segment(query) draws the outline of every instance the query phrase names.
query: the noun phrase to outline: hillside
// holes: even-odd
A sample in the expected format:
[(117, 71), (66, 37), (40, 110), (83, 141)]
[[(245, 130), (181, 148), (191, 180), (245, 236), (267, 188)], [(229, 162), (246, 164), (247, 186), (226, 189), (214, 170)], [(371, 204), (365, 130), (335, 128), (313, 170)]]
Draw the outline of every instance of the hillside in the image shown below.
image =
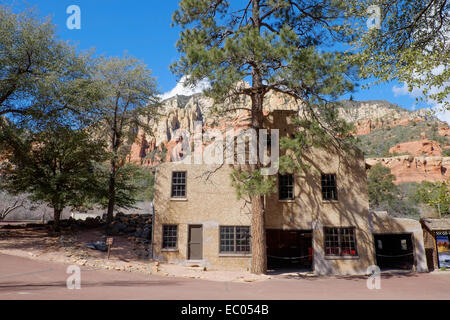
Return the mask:
[(364, 151), (366, 158), (381, 157), (385, 157), (399, 155), (408, 155), (419, 156), (423, 155), (436, 156), (447, 154), (445, 150), (450, 148), (450, 131), (448, 125), (434, 117), (430, 113), (427, 109), (421, 109), (414, 111), (410, 111), (399, 106), (383, 100), (363, 101), (355, 101), (343, 100), (340, 114), (342, 118), (349, 122), (354, 123), (355, 127), (355, 132), (359, 139), (358, 145)]

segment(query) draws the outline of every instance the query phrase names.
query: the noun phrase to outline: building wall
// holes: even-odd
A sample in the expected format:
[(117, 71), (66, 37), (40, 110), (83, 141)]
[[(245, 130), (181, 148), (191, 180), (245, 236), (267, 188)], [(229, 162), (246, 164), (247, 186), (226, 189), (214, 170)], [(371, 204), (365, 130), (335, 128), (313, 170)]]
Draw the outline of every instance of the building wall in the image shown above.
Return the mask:
[[(316, 149), (304, 155), (305, 159), (312, 167), (306, 172), (294, 176), (294, 184), (295, 199), (291, 201), (279, 201), (277, 193), (266, 197), (266, 228), (301, 230), (313, 230), (313, 269), (318, 274), (365, 274), (369, 266), (375, 264), (373, 238), (369, 228), (368, 219), (369, 211), (364, 157), (357, 149), (352, 157), (336, 149), (330, 148), (326, 151)], [(235, 189), (231, 186), (230, 175), (232, 167), (226, 164), (209, 176), (209, 181), (205, 180), (207, 172), (216, 169), (216, 165), (206, 165), (166, 163), (158, 167), (155, 184), (155, 208), (154, 253), (156, 259), (177, 263), (184, 263), (187, 257), (188, 224), (203, 224), (203, 248), (204, 264), (210, 268), (249, 269), (251, 262), (250, 256), (219, 256), (219, 225), (239, 225), (251, 226), (250, 205), (243, 200), (237, 200)], [(329, 258), (324, 255), (324, 240), (323, 227), (355, 227), (358, 257), (349, 257)], [(187, 171), (187, 196), (185, 200), (176, 200), (170, 199), (172, 171)], [(287, 136), (293, 129), (293, 124), (288, 120), (289, 111), (273, 113), (266, 117), (265, 128), (280, 128), (280, 136)], [(323, 201), (321, 190), (321, 173), (335, 173), (337, 178), (338, 194), (338, 201)], [(162, 251), (162, 224), (178, 224), (178, 249), (171, 251)]]
[(400, 218), (396, 218), (388, 216), (387, 213), (372, 213), (370, 217), (370, 226), (373, 233), (378, 234), (410, 233), (412, 235), (414, 259), (414, 267), (416, 272), (427, 272), (428, 268), (426, 259), (423, 232), (420, 222), (412, 219)]
[[(310, 169), (301, 174), (294, 175), (294, 200), (280, 201), (278, 194), (268, 195), (266, 203), (267, 207), (266, 228), (313, 230), (314, 271), (318, 274), (329, 274), (333, 273), (346, 274), (364, 274), (369, 266), (374, 264), (374, 252), (373, 239), (368, 223), (369, 208), (365, 167), (362, 155), (357, 154), (355, 158), (350, 159), (343, 154), (329, 150), (325, 151), (316, 149), (304, 157), (310, 159)], [(355, 227), (356, 235), (357, 257), (347, 257), (331, 258), (324, 255), (324, 240), (323, 227)], [(321, 174), (332, 173), (336, 174), (338, 201), (328, 201), (322, 200), (321, 183)]]
[[(207, 172), (217, 169), (216, 164), (211, 166), (191, 164), (165, 163), (157, 169), (155, 187), (155, 225), (153, 238), (154, 248), (154, 257), (159, 260), (177, 263), (184, 263), (188, 256), (188, 225), (203, 225), (203, 264), (209, 268), (220, 268), (246, 270), (250, 267), (250, 255), (219, 255), (219, 226), (250, 226), (249, 205), (243, 200), (237, 200), (236, 190), (231, 186), (230, 179), (231, 167), (226, 165), (210, 175), (209, 180), (205, 181)], [(171, 171), (187, 171), (187, 180), (186, 199), (171, 199)], [(162, 250), (162, 228), (163, 224), (178, 224), (178, 250)]]

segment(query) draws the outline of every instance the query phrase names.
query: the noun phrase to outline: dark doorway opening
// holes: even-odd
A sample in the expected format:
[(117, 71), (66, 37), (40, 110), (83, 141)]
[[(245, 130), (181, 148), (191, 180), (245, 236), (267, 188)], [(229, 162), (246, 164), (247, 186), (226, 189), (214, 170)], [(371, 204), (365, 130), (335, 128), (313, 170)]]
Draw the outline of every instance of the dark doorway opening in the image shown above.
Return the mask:
[(312, 250), (312, 230), (291, 230), (267, 229), (266, 233), (267, 239), (267, 249), (268, 269), (297, 269), (312, 270), (313, 253)]
[(414, 263), (414, 257), (412, 239), (412, 235), (407, 233), (403, 234), (378, 234), (374, 235), (376, 256), (376, 261), (381, 270), (393, 269), (412, 270)]

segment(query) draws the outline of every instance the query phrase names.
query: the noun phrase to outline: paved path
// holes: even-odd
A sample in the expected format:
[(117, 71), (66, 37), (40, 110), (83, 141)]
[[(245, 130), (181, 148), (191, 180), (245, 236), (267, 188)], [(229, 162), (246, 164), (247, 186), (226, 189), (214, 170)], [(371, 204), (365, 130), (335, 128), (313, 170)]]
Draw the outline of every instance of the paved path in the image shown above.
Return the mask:
[(276, 277), (262, 282), (244, 283), (217, 282), (201, 280), (148, 275), (119, 271), (81, 269), (81, 290), (70, 290), (66, 288), (66, 280), (69, 275), (66, 272), (67, 265), (58, 263), (38, 261), (19, 257), (0, 254), (0, 299), (190, 299), (225, 299), (375, 299), (450, 299), (450, 273), (438, 274), (416, 274), (389, 276), (382, 277), (380, 290), (367, 290), (365, 278), (334, 278), (288, 279)]

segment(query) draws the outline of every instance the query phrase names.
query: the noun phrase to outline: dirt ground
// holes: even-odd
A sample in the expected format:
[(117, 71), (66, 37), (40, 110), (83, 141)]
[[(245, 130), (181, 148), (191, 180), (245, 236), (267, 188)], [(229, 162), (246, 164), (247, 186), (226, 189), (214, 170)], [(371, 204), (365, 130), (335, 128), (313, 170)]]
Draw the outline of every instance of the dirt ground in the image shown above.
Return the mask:
[(92, 229), (65, 233), (61, 235), (53, 234), (43, 227), (31, 227), (20, 229), (0, 229), (0, 253), (44, 261), (58, 262), (68, 264), (73, 264), (98, 269), (114, 270), (124, 272), (135, 272), (159, 275), (169, 277), (179, 277), (220, 281), (248, 282), (261, 281), (272, 278), (266, 275), (257, 276), (245, 271), (230, 271), (208, 270), (192, 265), (178, 265), (158, 263), (141, 256), (142, 244), (137, 243), (134, 237), (122, 236), (115, 236), (109, 259), (107, 257), (107, 253), (85, 247), (87, 243), (101, 240), (103, 233), (103, 228)]

